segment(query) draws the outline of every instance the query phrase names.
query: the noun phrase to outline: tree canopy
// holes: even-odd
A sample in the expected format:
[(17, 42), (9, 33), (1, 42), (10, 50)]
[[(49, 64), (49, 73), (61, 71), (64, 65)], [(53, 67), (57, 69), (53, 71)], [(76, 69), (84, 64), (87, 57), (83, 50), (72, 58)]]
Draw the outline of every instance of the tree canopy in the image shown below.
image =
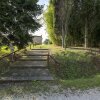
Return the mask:
[(29, 33), (29, 31), (33, 32), (37, 30), (37, 29), (41, 27), (41, 24), (40, 26), (38, 19), (37, 21), (37, 16), (39, 16), (42, 12), (42, 8), (43, 6), (37, 4), (38, 0), (0, 0), (0, 36), (3, 37), (2, 41), (2, 43), (4, 38), (5, 40), (5, 37), (8, 41), (9, 44), (9, 41), (13, 41), (20, 47), (22, 47), (26, 45), (31, 39)]
[[(44, 16), (47, 27), (47, 31), (49, 35), (50, 40), (53, 44), (60, 45), (61, 43), (61, 41), (60, 36), (57, 36), (57, 31), (54, 30), (56, 30), (55, 25), (55, 18), (56, 20), (55, 16), (55, 12), (54, 1), (53, 0), (49, 0), (51, 1), (48, 3), (50, 3), (48, 7), (48, 10), (45, 12)], [(56, 33), (56, 34), (55, 35), (55, 33)]]
[[(56, 34), (56, 37), (60, 37), (60, 41), (62, 42), (62, 46), (64, 47), (69, 46), (77, 46), (94, 47), (98, 47), (100, 44), (100, 32), (99, 34), (100, 28), (100, 0), (50, 0), (49, 6), (47, 10), (46, 17), (47, 29), (50, 29), (49, 26), (51, 26), (51, 21), (52, 23), (53, 28), (51, 28), (52, 31), (53, 29), (53, 36), (52, 34), (51, 39), (52, 37), (53, 39)], [(53, 9), (53, 13), (50, 14), (51, 10), (49, 9)], [(52, 18), (50, 22), (50, 20), (50, 15)], [(51, 33), (49, 32), (48, 32), (49, 34)], [(56, 43), (58, 41), (57, 39)], [(52, 3), (52, 7), (51, 5)]]

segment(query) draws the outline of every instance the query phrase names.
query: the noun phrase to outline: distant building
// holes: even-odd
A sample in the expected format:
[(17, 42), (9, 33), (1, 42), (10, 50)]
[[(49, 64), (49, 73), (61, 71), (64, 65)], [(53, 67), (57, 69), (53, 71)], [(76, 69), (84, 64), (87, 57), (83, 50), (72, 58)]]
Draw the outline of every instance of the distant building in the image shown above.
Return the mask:
[(34, 44), (38, 44), (38, 45), (42, 44), (42, 36), (33, 36), (33, 42)]

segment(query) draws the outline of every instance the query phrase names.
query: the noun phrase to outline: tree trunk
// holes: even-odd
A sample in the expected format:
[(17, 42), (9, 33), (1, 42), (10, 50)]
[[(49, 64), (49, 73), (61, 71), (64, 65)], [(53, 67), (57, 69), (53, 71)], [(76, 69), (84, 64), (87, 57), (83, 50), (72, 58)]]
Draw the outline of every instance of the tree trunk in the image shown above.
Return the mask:
[(85, 26), (85, 39), (84, 37), (85, 41), (84, 39), (85, 43), (85, 48), (89, 47), (88, 46), (88, 22), (86, 17)]

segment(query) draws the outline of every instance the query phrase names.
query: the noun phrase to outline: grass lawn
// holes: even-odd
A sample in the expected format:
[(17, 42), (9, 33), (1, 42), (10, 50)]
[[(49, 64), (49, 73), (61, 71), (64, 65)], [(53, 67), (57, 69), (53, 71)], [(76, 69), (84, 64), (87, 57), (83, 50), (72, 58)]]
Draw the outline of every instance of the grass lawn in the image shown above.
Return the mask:
[(65, 89), (66, 87), (66, 89), (69, 88), (82, 89), (88, 89), (93, 88), (100, 87), (100, 74), (96, 75), (94, 77), (90, 78), (84, 78), (69, 80), (60, 80), (60, 84), (61, 83), (63, 88)]

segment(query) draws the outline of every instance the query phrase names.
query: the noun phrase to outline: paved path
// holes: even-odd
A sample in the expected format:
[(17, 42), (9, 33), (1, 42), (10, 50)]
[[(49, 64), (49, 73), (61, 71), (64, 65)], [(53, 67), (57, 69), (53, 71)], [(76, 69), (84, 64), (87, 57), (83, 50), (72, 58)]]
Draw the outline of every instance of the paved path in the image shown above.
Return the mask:
[(27, 94), (19, 94), (21, 93), (17, 94), (11, 94), (13, 95), (10, 94), (6, 95), (8, 94), (4, 94), (3, 97), (1, 94), (0, 99), (1, 100), (100, 100), (100, 90), (96, 89), (89, 89), (91, 90), (82, 91), (84, 92), (81, 91), (78, 93), (79, 92), (71, 93), (67, 91), (65, 92), (67, 93), (61, 93), (63, 94), (59, 93), (47, 94), (49, 93), (45, 94), (37, 94), (33, 93)]
[(19, 59), (20, 60), (16, 62), (10, 66), (10, 70), (8, 72), (4, 73), (0, 79), (2, 81), (24, 81), (39, 80), (53, 80), (53, 77), (51, 75), (47, 66), (48, 61), (47, 60), (48, 50), (44, 50), (40, 49), (38, 50), (34, 49), (34, 50), (27, 51), (25, 55), (21, 56), (23, 57)]

